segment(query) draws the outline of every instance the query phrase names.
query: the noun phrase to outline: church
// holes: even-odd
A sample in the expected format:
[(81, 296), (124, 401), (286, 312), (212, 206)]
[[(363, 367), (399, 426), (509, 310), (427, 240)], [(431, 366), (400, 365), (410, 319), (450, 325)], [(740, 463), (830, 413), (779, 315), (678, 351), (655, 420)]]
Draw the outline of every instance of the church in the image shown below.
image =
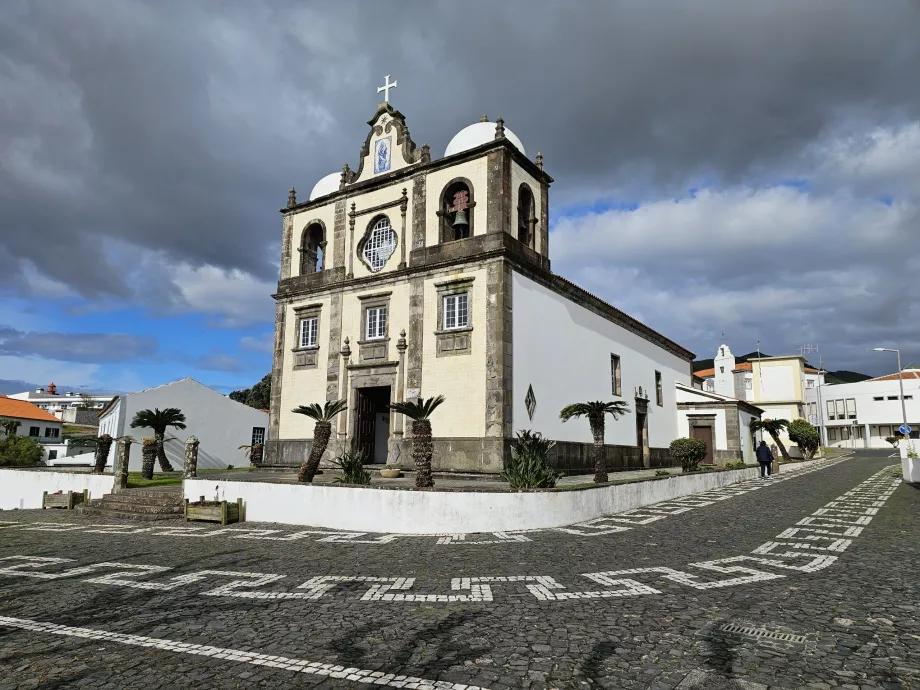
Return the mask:
[(610, 470), (670, 465), (667, 446), (678, 434), (676, 385), (691, 386), (693, 353), (550, 270), (549, 189), (552, 182), (540, 153), (528, 158), (525, 145), (499, 117), (493, 122), (484, 117), (455, 134), (439, 159), (412, 139), (404, 116), (385, 99), (374, 113), (356, 165), (320, 178), (305, 201), (292, 189), (284, 210), (280, 278), (277, 291), (269, 432), (264, 463), (270, 466), (296, 466), (310, 453), (314, 421), (291, 411), (300, 405), (345, 399), (349, 408), (335, 419), (327, 459), (351, 446), (364, 450), (369, 463), (411, 466), (411, 423), (389, 409), (389, 403), (443, 394), (447, 400), (432, 416), (435, 471), (498, 474), (517, 430), (530, 429), (557, 441), (551, 460), (564, 473), (591, 471), (591, 435), (587, 420), (559, 421), (559, 410), (568, 403), (596, 400), (625, 400), (630, 412), (617, 420), (607, 417), (607, 459)]

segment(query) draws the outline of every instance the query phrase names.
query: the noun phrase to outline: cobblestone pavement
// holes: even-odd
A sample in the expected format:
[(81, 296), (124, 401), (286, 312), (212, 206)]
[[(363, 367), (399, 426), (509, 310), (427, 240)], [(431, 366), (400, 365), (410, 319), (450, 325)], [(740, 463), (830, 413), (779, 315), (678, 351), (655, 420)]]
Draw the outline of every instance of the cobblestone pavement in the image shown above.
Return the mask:
[[(920, 589), (914, 583), (920, 547), (920, 491), (900, 483), (889, 458), (858, 456), (752, 490), (633, 515), (633, 522), (605, 523), (627, 529), (549, 530), (525, 534), (528, 540), (401, 538), (391, 540), (234, 538), (230, 529), (208, 528), (206, 538), (167, 534), (168, 526), (140, 532), (40, 511), (0, 512), (0, 521), (12, 522), (0, 534), (0, 689), (44, 687), (127, 688), (358, 687), (373, 684), (390, 687), (581, 688), (771, 687), (920, 688)], [(291, 527), (265, 536), (298, 534)]]

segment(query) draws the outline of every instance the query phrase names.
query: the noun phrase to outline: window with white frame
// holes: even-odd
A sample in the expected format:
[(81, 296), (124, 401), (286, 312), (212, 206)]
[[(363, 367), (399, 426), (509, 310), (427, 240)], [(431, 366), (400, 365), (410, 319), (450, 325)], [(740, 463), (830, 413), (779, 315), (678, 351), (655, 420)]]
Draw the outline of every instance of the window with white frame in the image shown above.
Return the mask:
[(837, 433), (835, 428), (828, 428), (828, 437), (829, 441), (834, 442), (838, 441), (837, 440)]
[(37, 438), (40, 434), (40, 427), (36, 426), (30, 426), (29, 435), (31, 437)]
[(45, 438), (58, 438), (60, 434), (60, 430), (57, 428), (46, 427), (45, 432)]
[(855, 399), (846, 399), (846, 410), (848, 419), (857, 419), (856, 403)]
[(265, 427), (252, 427), (252, 445), (261, 445), (264, 443), (265, 433)]
[(836, 420), (834, 400), (828, 400), (826, 404), (827, 410), (827, 415), (829, 420)]
[(618, 396), (622, 396), (621, 369), (621, 363), (620, 358), (618, 355), (611, 353), (610, 357), (611, 365), (611, 380), (612, 394)]
[(467, 328), (469, 324), (469, 305), (468, 301), (469, 297), (468, 293), (460, 293), (462, 294), (449, 295), (443, 296), (443, 322), (442, 326), (444, 330)]
[(815, 382), (813, 379), (808, 379), (807, 382), (807, 388), (814, 388)]
[(301, 319), (300, 324), (300, 333), (299, 346), (302, 348), (314, 347), (317, 345), (318, 331), (318, 317), (314, 316)]
[(377, 307), (369, 307), (366, 311), (366, 340), (381, 339), (386, 337), (387, 311), (386, 305)]
[(845, 403), (843, 399), (836, 399), (835, 401), (836, 415), (837, 420), (846, 419)]

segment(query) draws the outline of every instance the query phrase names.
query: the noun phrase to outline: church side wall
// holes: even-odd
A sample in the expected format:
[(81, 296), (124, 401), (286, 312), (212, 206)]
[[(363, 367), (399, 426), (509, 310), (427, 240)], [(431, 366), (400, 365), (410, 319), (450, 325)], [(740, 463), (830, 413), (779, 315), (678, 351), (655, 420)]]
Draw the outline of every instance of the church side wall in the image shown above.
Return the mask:
[(295, 214), (293, 218), (293, 226), (291, 244), (291, 276), (301, 276), (300, 250), (303, 232), (310, 223), (317, 220), (323, 223), (325, 227), (325, 239), (327, 243), (327, 253), (323, 256), (322, 269), (327, 270), (334, 268), (333, 255), (333, 235), (335, 208), (335, 203), (331, 202), (324, 206)]
[[(445, 395), (446, 401), (431, 418), (434, 437), (481, 437), (485, 435), (486, 377), (487, 274), (486, 269), (454, 271), (426, 279), (424, 285), (424, 313), (422, 397), (426, 398), (440, 394)], [(437, 338), (435, 334), (440, 328), (438, 321), (439, 294), (437, 284), (459, 278), (474, 278), (470, 290), (471, 341), (469, 353), (437, 357)]]
[[(631, 412), (615, 421), (607, 417), (606, 443), (636, 447), (637, 442), (634, 391), (640, 385), (648, 394), (648, 440), (651, 448), (666, 448), (678, 436), (675, 382), (690, 386), (690, 367), (688, 362), (637, 335), (518, 273), (513, 271), (513, 422), (515, 430), (530, 428), (556, 440), (588, 443), (592, 440), (587, 420), (573, 420), (562, 424), (558, 412), (565, 404), (594, 400), (624, 400)], [(620, 356), (622, 397), (612, 396), (610, 353)], [(529, 384), (533, 386), (537, 403), (533, 421), (528, 420), (525, 398)], [(662, 373), (663, 407), (657, 406), (655, 398), (655, 370)]]
[[(285, 329), (284, 338), (285, 348), (282, 361), (282, 377), (283, 383), (281, 395), (279, 439), (304, 439), (313, 437), (314, 421), (303, 415), (292, 413), (294, 407), (315, 403), (323, 404), (326, 400), (326, 376), (328, 365), (328, 352), (331, 322), (331, 300), (328, 295), (321, 297), (310, 297), (302, 299), (286, 307)], [(294, 368), (295, 353), (294, 348), (298, 343), (298, 321), (295, 307), (309, 304), (320, 304), (317, 340), (319, 347), (317, 354), (315, 368)]]
[(475, 204), (473, 211), (475, 218), (473, 225), (473, 235), (487, 234), (486, 216), (487, 202), (487, 156), (482, 156), (475, 160), (433, 172), (426, 176), (426, 247), (439, 244), (440, 218), (436, 215), (440, 208), (441, 195), (447, 185), (457, 178), (466, 178), (472, 185), (472, 197)]

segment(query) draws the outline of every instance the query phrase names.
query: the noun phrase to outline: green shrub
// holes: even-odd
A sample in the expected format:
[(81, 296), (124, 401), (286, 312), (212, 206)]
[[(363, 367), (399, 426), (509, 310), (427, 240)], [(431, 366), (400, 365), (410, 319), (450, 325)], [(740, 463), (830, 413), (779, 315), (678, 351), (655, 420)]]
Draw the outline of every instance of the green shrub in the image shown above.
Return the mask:
[(335, 482), (349, 484), (366, 485), (371, 483), (371, 474), (364, 469), (365, 456), (363, 452), (354, 450), (350, 451), (346, 451), (340, 456), (334, 459), (333, 462), (342, 472), (342, 476), (336, 479)]
[(901, 437), (895, 436), (889, 436), (885, 438), (885, 441), (892, 445), (892, 447), (896, 449), (898, 448), (898, 443)]
[(697, 471), (701, 462), (705, 459), (707, 452), (707, 445), (703, 440), (692, 438), (679, 438), (674, 440), (670, 444), (669, 449), (671, 457), (678, 461), (681, 467), (684, 472), (690, 472)]
[(654, 476), (669, 476), (670, 473), (668, 471), (659, 469), (655, 471)]
[(44, 449), (38, 441), (30, 437), (14, 435), (0, 440), (0, 466), (39, 466), (43, 464)]
[(747, 465), (742, 461), (735, 462), (729, 462), (724, 465), (725, 468), (730, 469), (744, 469)]
[(548, 460), (548, 452), (555, 445), (555, 441), (546, 439), (538, 432), (532, 432), (528, 430), (523, 430), (517, 433), (517, 438), (513, 443), (511, 449), (511, 458), (505, 462), (501, 477), (513, 489), (553, 488), (557, 480), (562, 474), (550, 466)]
[(795, 419), (789, 424), (788, 431), (788, 435), (791, 441), (800, 447), (804, 457), (812, 459), (820, 447), (821, 439), (816, 429), (811, 423), (804, 419)]

